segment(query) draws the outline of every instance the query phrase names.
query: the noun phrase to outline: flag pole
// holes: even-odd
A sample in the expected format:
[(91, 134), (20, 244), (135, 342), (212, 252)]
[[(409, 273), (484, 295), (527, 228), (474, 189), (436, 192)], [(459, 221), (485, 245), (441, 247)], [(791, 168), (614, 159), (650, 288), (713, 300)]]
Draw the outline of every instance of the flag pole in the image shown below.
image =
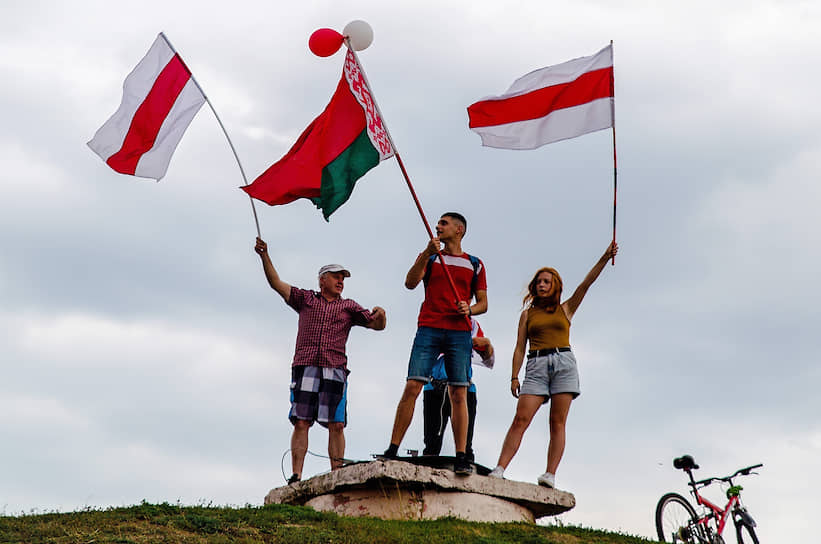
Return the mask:
[[(375, 98), (371, 85), (354, 49), (351, 45), (349, 37), (345, 36), (344, 42), (351, 53), (361, 73), (369, 92), (377, 114), (381, 120), (387, 136), (391, 144), (396, 159), (418, 211), (430, 239), (434, 238), (433, 232), (425, 215), (421, 205), (403, 162)], [(441, 249), (437, 249), (437, 254), (443, 270), (449, 283), (457, 302), (461, 299), (452, 277), (444, 262), (444, 258)], [(469, 324), (471, 319), (467, 314), (466, 318)]]
[[(241, 163), (233, 143), (222, 121), (210, 100), (194, 76), (190, 69), (186, 66), (192, 80), (199, 90), (208, 104), (216, 118), (229, 144), (240, 170), (245, 185), (249, 184), (243, 167)], [(251, 205), (257, 233), (257, 236), (261, 238), (259, 223), (257, 214), (253, 200), (253, 198), (249, 195)], [(174, 54), (178, 55), (177, 51), (163, 32), (160, 32), (160, 36), (162, 37)], [(185, 66), (184, 62), (180, 56), (180, 60)]]
[[(610, 81), (611, 93), (612, 97), (611, 104), (611, 119), (613, 150), (613, 181), (614, 185), (613, 198), (613, 237), (612, 242), (616, 243), (616, 223), (617, 201), (617, 163), (616, 140), (615, 111), (615, 98), (614, 77), (613, 40), (611, 40), (611, 66), (613, 66), (613, 70), (611, 70)], [(615, 262), (615, 254), (612, 258), (611, 265), (614, 266)]]

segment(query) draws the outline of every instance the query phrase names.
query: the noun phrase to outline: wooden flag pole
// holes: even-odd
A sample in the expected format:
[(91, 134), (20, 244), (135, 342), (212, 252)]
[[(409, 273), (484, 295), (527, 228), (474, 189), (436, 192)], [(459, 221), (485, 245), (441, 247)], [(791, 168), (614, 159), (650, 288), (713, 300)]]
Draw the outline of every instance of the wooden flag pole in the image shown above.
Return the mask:
[[(186, 66), (192, 80), (202, 94), (218, 122), (228, 142), (238, 165), (245, 185), (248, 185), (247, 178), (233, 143), (224, 125), (210, 100), (194, 76), (190, 69)], [(251, 205), (257, 233), (257, 236), (261, 238), (259, 223), (257, 214), (253, 200), (249, 194), (249, 198)], [(179, 54), (162, 31), (160, 34), (174, 54)], [(185, 64), (180, 56), (180, 61)]]
[[(393, 149), (394, 155), (396, 159), (418, 211), (430, 239), (434, 238), (433, 232), (425, 215), (400, 155), (379, 108), (370, 84), (355, 51), (351, 45), (349, 37), (345, 37), (344, 41), (352, 55), (361, 73), (369, 92), (377, 114), (381, 120), (389, 141)], [(462, 300), (455, 285), (455, 283), (449, 271), (445, 265), (443, 255), (440, 249), (436, 249), (438, 257), (457, 303)], [(470, 325), (470, 315), (465, 315), (466, 319)]]

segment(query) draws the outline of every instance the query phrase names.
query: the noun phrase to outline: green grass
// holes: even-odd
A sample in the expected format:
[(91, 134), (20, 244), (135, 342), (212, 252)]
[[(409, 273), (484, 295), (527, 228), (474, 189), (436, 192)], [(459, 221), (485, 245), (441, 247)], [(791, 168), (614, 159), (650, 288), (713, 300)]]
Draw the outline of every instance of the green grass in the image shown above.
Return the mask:
[(452, 519), (429, 521), (387, 521), (371, 518), (349, 518), (315, 511), (309, 508), (284, 505), (240, 508), (143, 503), (139, 505), (101, 510), (91, 509), (70, 513), (25, 514), (17, 516), (0, 516), (0, 543), (119, 544), (164, 543), (218, 544), (227, 543), (335, 544), (384, 543), (465, 544), (469, 543), (552, 544), (644, 544), (652, 542), (639, 537), (571, 526), (542, 526), (524, 523), (475, 523)]

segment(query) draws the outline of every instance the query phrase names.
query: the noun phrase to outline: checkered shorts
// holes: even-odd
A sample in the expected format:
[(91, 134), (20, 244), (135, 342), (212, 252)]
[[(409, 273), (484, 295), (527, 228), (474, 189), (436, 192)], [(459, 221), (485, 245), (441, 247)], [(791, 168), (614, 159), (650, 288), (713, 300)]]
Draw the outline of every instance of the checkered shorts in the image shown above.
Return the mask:
[(292, 379), (290, 387), (290, 394), (291, 406), (289, 414), (290, 421), (295, 424), (297, 420), (317, 421), (326, 428), (329, 423), (337, 422), (347, 424), (347, 400), (346, 396), (347, 388), (347, 370), (340, 368), (336, 368), (309, 366), (293, 366), (292, 371)]

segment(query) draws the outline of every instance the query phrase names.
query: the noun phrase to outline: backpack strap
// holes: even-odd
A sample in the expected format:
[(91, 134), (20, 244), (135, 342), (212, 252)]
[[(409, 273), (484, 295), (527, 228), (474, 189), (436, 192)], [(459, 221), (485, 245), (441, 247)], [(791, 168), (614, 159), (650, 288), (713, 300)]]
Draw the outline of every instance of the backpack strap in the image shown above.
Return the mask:
[(475, 296), (477, 287), (479, 274), (480, 262), (479, 258), (468, 254), (471, 264), (473, 268), (473, 274), (471, 284), (471, 297)]
[(426, 288), (428, 284), (432, 269), (432, 267), (437, 257), (437, 254), (433, 254), (427, 261), (423, 278), (423, 282)]

